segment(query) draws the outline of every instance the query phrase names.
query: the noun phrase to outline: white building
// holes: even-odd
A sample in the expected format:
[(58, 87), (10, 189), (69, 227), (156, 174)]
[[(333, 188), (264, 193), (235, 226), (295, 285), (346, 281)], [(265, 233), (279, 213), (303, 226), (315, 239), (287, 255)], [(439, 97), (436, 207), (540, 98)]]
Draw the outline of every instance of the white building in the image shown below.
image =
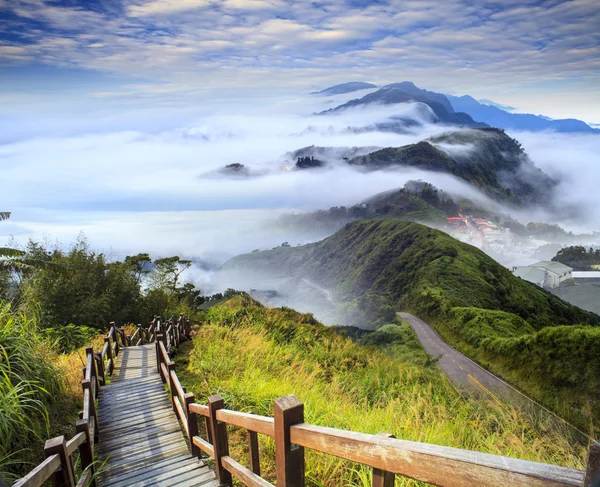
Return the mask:
[(513, 274), (527, 281), (535, 284), (543, 288), (558, 288), (565, 280), (573, 278), (573, 269), (559, 262), (549, 261), (542, 261), (529, 266), (517, 267), (513, 268)]

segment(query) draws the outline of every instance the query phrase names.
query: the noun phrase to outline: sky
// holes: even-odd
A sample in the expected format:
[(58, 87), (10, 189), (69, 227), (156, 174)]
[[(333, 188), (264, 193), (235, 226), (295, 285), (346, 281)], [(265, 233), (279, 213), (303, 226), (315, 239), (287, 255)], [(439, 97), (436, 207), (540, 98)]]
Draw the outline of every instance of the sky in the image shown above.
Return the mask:
[(351, 80), (367, 80), (378, 85), (409, 80), (426, 89), (458, 95), (467, 94), (516, 107), (517, 111), (537, 113), (556, 118), (572, 117), (600, 124), (600, 4), (595, 0), (502, 0), (493, 2), (465, 0), (336, 0), (314, 1), (255, 0), (0, 0), (0, 111), (6, 118), (59, 108), (64, 111), (93, 110), (109, 106), (159, 106), (190, 103), (218, 97), (267, 96), (284, 93), (300, 93)]
[[(515, 107), (515, 110), (600, 123), (600, 6), (596, 0), (475, 2), (466, 0), (288, 2), (277, 0), (0, 0), (0, 171), (3, 183), (0, 211), (12, 211), (11, 221), (0, 223), (0, 245), (10, 242), (22, 246), (30, 237), (67, 248), (83, 231), (93, 246), (118, 258), (143, 251), (159, 257), (177, 254), (201, 262), (193, 270), (198, 283), (230, 256), (291, 241), (294, 245), (308, 242), (310, 237), (273, 231), (269, 223), (283, 213), (352, 205), (380, 192), (398, 188), (411, 179), (424, 179), (441, 188), (477, 199), (483, 196), (451, 177), (409, 170), (363, 174), (342, 165), (318, 172), (293, 171), (292, 151), (311, 145), (339, 147), (394, 147), (414, 143), (449, 129), (430, 124), (421, 107), (411, 104), (357, 108), (333, 115), (314, 115), (371, 91), (322, 98), (307, 93), (338, 83), (361, 80), (380, 85), (408, 80), (423, 88), (448, 94), (466, 94)], [(573, 230), (600, 231), (599, 135), (514, 134), (538, 167), (561, 181), (558, 200), (581, 206), (581, 218), (560, 223)], [(423, 117), (421, 126), (404, 134), (347, 130), (389, 120), (391, 116)], [(224, 177), (220, 169), (231, 163), (243, 163), (252, 170), (249, 178)], [(523, 221), (544, 219), (548, 216), (527, 214)]]

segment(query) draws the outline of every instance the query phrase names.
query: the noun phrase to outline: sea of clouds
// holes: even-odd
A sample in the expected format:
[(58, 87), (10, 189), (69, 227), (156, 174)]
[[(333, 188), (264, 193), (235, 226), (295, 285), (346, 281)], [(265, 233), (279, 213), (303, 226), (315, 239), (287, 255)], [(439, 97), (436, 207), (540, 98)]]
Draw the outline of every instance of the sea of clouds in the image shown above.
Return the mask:
[[(270, 248), (290, 239), (282, 232), (264, 230), (264, 223), (288, 211), (303, 211), (354, 204), (380, 192), (395, 189), (412, 179), (425, 179), (441, 189), (492, 204), (474, 189), (450, 176), (411, 169), (363, 173), (339, 161), (328, 168), (311, 171), (296, 171), (290, 152), (306, 146), (359, 147), (395, 147), (413, 143), (449, 129), (432, 123), (430, 114), (417, 104), (359, 107), (339, 113), (319, 116), (315, 114), (356, 97), (350, 94), (330, 97), (300, 96), (294, 99), (215, 100), (197, 107), (141, 107), (133, 105), (56, 117), (50, 112), (22, 117), (4, 131), (0, 144), (0, 168), (3, 176), (2, 211), (12, 211), (11, 221), (0, 224), (0, 241), (12, 237), (23, 246), (29, 238), (44, 239), (67, 248), (83, 231), (93, 246), (117, 258), (145, 251), (156, 257), (176, 255), (195, 259), (197, 265), (187, 277), (202, 286), (216, 268), (231, 256), (258, 248)], [(544, 219), (577, 231), (600, 231), (600, 193), (597, 189), (600, 173), (600, 136), (544, 133), (510, 133), (520, 141), (536, 165), (561, 182), (556, 194), (547, 197), (582, 208), (579, 216), (565, 221), (553, 221), (553, 215), (518, 213), (523, 222)], [(353, 130), (399, 117), (416, 119), (422, 124), (402, 134)], [(246, 178), (230, 177), (218, 171), (232, 162), (246, 165), (254, 176)], [(306, 243), (307, 239), (295, 234), (293, 244)]]

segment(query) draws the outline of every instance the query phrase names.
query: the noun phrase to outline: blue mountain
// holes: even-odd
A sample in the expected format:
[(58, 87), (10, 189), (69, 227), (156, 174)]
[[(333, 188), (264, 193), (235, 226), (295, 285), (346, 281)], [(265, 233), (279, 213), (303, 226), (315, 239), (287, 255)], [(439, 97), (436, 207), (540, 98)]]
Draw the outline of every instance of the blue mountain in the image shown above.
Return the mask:
[(591, 127), (584, 122), (576, 119), (568, 119), (554, 120), (540, 115), (526, 114), (510, 113), (501, 109), (496, 106), (492, 106), (480, 103), (471, 96), (458, 96), (446, 95), (447, 98), (453, 106), (454, 110), (467, 113), (474, 119), (492, 126), (505, 129), (529, 131), (581, 132), (586, 133), (600, 133), (600, 130)]
[(321, 91), (311, 93), (311, 94), (322, 95), (332, 95), (343, 94), (366, 89), (370, 89), (377, 88), (377, 86), (373, 84), (365, 82), (347, 82), (341, 84), (335, 85), (327, 88)]

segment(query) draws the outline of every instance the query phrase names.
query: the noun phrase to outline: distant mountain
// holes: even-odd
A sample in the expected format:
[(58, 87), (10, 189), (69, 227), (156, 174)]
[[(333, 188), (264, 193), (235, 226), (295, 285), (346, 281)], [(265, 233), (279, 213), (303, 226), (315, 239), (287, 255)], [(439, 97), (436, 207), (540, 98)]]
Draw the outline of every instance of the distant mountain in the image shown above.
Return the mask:
[[(432, 122), (439, 122), (469, 127), (487, 127), (487, 124), (478, 122), (474, 120), (468, 114), (455, 111), (452, 105), (445, 95), (421, 89), (417, 87), (411, 82), (402, 82), (384, 86), (377, 91), (369, 94), (359, 99), (352, 100), (335, 108), (322, 112), (322, 114), (328, 113), (333, 113), (344, 110), (348, 108), (371, 104), (381, 104), (385, 105), (407, 103), (421, 103), (427, 105), (431, 110), (436, 118)], [(406, 127), (406, 120), (398, 120), (397, 128), (401, 130)], [(386, 123), (386, 127), (376, 127), (380, 129), (394, 130), (394, 123)]]
[(515, 108), (511, 106), (499, 104), (487, 99), (481, 99), (477, 101), (483, 105), (495, 107), (508, 112), (515, 110)]
[(557, 182), (537, 168), (525, 153), (519, 142), (505, 134), (502, 129), (484, 128), (450, 132), (413, 144), (396, 148), (387, 148), (348, 160), (348, 164), (362, 166), (368, 169), (379, 169), (398, 165), (414, 167), (426, 170), (451, 174), (464, 180), (496, 200), (520, 206), (547, 201)]
[(348, 82), (329, 87), (321, 91), (310, 93), (317, 95), (335, 95), (348, 93), (362, 90), (366, 89), (370, 89), (377, 88), (377, 86), (373, 84), (365, 82)]
[(458, 96), (446, 95), (447, 98), (451, 103), (454, 109), (468, 114), (475, 119), (484, 122), (489, 125), (505, 129), (531, 131), (581, 132), (588, 133), (600, 133), (600, 130), (591, 127), (583, 121), (572, 119), (553, 120), (540, 115), (526, 114), (510, 113), (501, 109), (497, 106), (490, 106), (479, 102), (470, 96)]

